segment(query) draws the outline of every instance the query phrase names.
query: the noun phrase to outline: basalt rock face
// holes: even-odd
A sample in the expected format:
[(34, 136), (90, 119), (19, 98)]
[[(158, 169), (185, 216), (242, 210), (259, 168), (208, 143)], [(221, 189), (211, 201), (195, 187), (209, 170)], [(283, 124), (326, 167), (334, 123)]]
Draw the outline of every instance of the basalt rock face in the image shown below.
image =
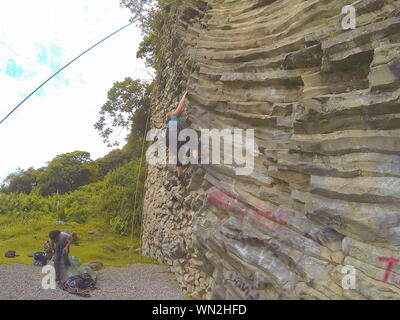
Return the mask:
[[(162, 115), (175, 108), (189, 78), (189, 96), (184, 117), (194, 130), (237, 128), (254, 130), (256, 144), (254, 169), (249, 175), (236, 175), (235, 164), (208, 164), (190, 165), (182, 182), (176, 179), (173, 167), (160, 164), (149, 168), (144, 209), (143, 253), (168, 264), (187, 293), (197, 298), (228, 299), (400, 299), (400, 263), (395, 263), (389, 276), (385, 277), (389, 257), (400, 258), (400, 78), (400, 0), (363, 0), (352, 3), (356, 10), (357, 29), (344, 30), (342, 26), (342, 7), (350, 3), (343, 0), (190, 0), (176, 3), (168, 8), (168, 18), (163, 28), (165, 41), (155, 88), (153, 93), (152, 128), (163, 128)], [(355, 285), (345, 286), (343, 266), (351, 266), (355, 272)]]

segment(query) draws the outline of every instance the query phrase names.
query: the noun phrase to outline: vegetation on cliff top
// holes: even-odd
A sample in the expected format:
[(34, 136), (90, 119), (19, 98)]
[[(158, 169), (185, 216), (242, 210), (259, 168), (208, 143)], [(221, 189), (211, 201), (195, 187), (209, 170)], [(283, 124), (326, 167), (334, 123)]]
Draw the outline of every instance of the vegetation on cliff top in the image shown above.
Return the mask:
[(161, 47), (163, 42), (162, 33), (166, 17), (171, 4), (175, 3), (179, 0), (148, 0), (144, 6), (143, 4), (143, 0), (120, 0), (121, 6), (128, 8), (132, 14), (132, 19), (138, 19), (142, 31), (143, 39), (139, 46), (137, 53), (137, 57), (140, 58), (145, 59), (147, 66), (152, 68), (158, 70), (158, 64), (161, 57)]

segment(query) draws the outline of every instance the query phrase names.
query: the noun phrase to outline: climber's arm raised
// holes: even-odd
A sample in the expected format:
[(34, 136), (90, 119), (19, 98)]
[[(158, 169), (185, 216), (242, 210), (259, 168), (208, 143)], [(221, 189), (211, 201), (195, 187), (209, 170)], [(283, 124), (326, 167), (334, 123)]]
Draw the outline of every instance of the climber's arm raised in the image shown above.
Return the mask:
[(175, 111), (168, 112), (165, 117), (165, 121), (169, 122), (168, 121), (172, 115), (174, 115), (179, 116), (182, 112), (185, 106), (186, 99), (187, 97), (188, 91), (185, 91), (185, 92), (180, 101), (178, 106)]
[(179, 116), (182, 112), (185, 106), (186, 99), (187, 97), (188, 91), (185, 91), (185, 92), (181, 99), (177, 108), (174, 112), (175, 115)]

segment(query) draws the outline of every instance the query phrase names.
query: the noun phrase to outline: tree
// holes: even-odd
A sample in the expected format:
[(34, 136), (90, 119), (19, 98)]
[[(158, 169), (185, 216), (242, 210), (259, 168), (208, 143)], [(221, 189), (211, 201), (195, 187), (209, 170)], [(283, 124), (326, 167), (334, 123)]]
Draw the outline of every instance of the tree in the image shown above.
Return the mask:
[(113, 229), (121, 234), (129, 234), (132, 226), (137, 227), (141, 225), (143, 202), (143, 196), (144, 180), (146, 175), (145, 158), (138, 158), (125, 164), (107, 175), (104, 180), (104, 188), (100, 193), (98, 204), (99, 210), (104, 213), (107, 220), (111, 225)]
[(25, 170), (21, 169), (17, 169), (17, 171), (8, 175), (3, 183), (2, 191), (6, 193), (19, 193), (30, 194), (33, 188), (37, 183), (38, 176), (40, 175), (40, 171), (36, 170), (32, 167)]
[(133, 123), (137, 126), (137, 130), (144, 130), (139, 126), (143, 126), (143, 115), (147, 117), (147, 110), (149, 109), (150, 101), (150, 97), (149, 97), (151, 85), (146, 82), (139, 79), (134, 80), (127, 76), (123, 82), (115, 82), (113, 86), (108, 93), (108, 100), (102, 107), (100, 111), (100, 120), (93, 126), (99, 131), (104, 143), (107, 143), (109, 147), (119, 145), (118, 141), (111, 141), (115, 128), (130, 129)]
[(163, 11), (152, 9), (149, 13), (141, 22), (141, 26), (143, 37), (143, 39), (139, 46), (136, 57), (140, 59), (145, 59), (146, 66), (157, 70), (157, 62), (160, 57), (161, 43), (162, 43), (161, 32), (163, 24)]
[(143, 39), (139, 46), (137, 53), (137, 58), (144, 58), (147, 66), (156, 69), (157, 62), (160, 56), (160, 52), (162, 40), (162, 36), (161, 36), (166, 10), (169, 4), (177, 0), (153, 0), (147, 1), (147, 5), (143, 5), (141, 0), (121, 0), (120, 2), (121, 6), (129, 9), (133, 15), (130, 21), (137, 20), (140, 22), (140, 27), (142, 31)]
[(67, 153), (56, 156), (53, 160), (49, 162), (43, 173), (40, 176), (38, 180), (38, 185), (39, 193), (43, 196), (48, 196), (55, 193), (64, 194), (75, 190), (81, 186), (97, 180), (98, 171), (97, 167), (90, 158), (90, 153), (82, 151), (74, 151), (76, 152)]
[(126, 162), (130, 160), (128, 153), (120, 149), (115, 149), (102, 158), (95, 160), (98, 164), (99, 168), (99, 172), (100, 178), (104, 178), (109, 172), (121, 166)]
[(133, 15), (130, 20), (131, 22), (141, 20), (147, 15), (148, 11), (152, 9), (157, 2), (157, 0), (120, 0), (120, 3), (121, 7), (124, 7), (129, 9)]

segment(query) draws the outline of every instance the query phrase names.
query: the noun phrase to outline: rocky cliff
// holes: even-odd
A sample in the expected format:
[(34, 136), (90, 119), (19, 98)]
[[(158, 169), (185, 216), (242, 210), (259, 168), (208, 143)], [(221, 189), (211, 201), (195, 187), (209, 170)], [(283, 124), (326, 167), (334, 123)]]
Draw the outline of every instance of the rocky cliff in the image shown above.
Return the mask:
[[(190, 165), (182, 182), (175, 178), (174, 167), (161, 165), (149, 167), (144, 209), (143, 253), (168, 264), (187, 293), (197, 298), (226, 299), (400, 299), (400, 266), (395, 259), (399, 258), (400, 236), (400, 0), (363, 0), (352, 3), (342, 0), (187, 0), (174, 2), (165, 9), (168, 17), (163, 25), (164, 41), (152, 105), (152, 128), (163, 128), (162, 115), (175, 108), (189, 78), (189, 97), (184, 117), (194, 130), (235, 128), (254, 129), (257, 147), (254, 172), (249, 175), (235, 175), (234, 165)], [(343, 30), (342, 7), (350, 4), (356, 9), (357, 29)], [(343, 285), (342, 266), (354, 267), (356, 282), (349, 288)], [(386, 275), (389, 258), (394, 258), (393, 271)]]

